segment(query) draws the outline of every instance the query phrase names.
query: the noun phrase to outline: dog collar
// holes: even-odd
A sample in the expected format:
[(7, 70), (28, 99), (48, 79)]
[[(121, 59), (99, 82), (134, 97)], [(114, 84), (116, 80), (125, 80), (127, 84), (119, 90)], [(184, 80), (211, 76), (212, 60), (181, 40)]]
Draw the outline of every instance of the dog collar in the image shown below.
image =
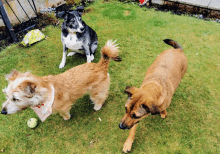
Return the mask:
[(46, 101), (43, 103), (39, 105), (30, 107), (35, 111), (35, 112), (38, 116), (42, 122), (46, 120), (46, 118), (50, 116), (52, 113), (52, 107), (54, 100), (55, 91), (53, 85), (51, 85), (52, 92), (50, 96), (48, 96)]

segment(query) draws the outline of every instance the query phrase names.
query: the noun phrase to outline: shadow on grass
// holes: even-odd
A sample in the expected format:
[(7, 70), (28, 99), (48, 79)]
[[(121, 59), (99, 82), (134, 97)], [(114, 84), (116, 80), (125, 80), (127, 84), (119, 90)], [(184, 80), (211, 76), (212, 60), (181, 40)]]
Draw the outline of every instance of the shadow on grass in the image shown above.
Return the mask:
[(94, 107), (94, 103), (93, 105), (92, 102), (89, 97), (89, 95), (86, 95), (76, 101), (72, 107), (71, 111), (70, 109), (71, 119), (75, 118), (73, 119), (76, 119), (88, 117), (94, 113), (96, 111), (92, 108)]

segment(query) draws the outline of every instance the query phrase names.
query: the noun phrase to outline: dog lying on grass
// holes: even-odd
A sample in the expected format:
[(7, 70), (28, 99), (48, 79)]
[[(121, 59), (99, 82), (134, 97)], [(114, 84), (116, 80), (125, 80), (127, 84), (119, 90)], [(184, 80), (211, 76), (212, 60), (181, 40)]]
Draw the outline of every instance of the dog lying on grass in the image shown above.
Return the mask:
[(9, 82), (8, 86), (2, 91), (7, 95), (7, 100), (3, 104), (1, 114), (12, 114), (25, 109), (29, 107), (33, 108), (43, 122), (51, 113), (58, 113), (62, 116), (64, 120), (70, 119), (70, 114), (69, 112), (75, 100), (76, 100), (88, 92), (90, 93), (90, 98), (95, 105), (93, 110), (100, 110), (104, 102), (107, 97), (110, 83), (110, 77), (108, 73), (108, 69), (111, 58), (115, 61), (121, 61), (121, 59), (118, 55), (119, 50), (116, 43), (109, 40), (101, 50), (101, 60), (97, 63), (88, 63), (80, 65), (68, 70), (61, 74), (53, 76), (38, 77), (33, 75), (28, 72), (24, 73), (21, 73), (15, 70), (6, 76), (6, 78)]
[(128, 99), (125, 105), (126, 113), (123, 117), (119, 125), (121, 129), (131, 129), (128, 137), (123, 147), (123, 152), (127, 153), (127, 152), (131, 151), (132, 144), (134, 139), (136, 129), (139, 121), (150, 114), (153, 115), (160, 114), (161, 118), (166, 118), (167, 114), (166, 108), (168, 108), (171, 102), (172, 97), (180, 82), (187, 70), (187, 60), (185, 55), (184, 55), (182, 47), (178, 43), (174, 41), (169, 39), (165, 39), (164, 42), (169, 45), (173, 46), (176, 49), (170, 49), (163, 52), (157, 57), (153, 64), (149, 67), (147, 71), (143, 82), (140, 88), (132, 87), (127, 86), (124, 92), (128, 94)]

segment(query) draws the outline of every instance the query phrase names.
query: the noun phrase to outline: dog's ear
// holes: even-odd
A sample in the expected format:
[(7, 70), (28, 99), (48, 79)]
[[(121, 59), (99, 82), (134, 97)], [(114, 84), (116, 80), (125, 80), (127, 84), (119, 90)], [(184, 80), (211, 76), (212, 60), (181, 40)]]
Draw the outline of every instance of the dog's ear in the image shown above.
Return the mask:
[(160, 113), (160, 112), (159, 108), (155, 105), (154, 104), (148, 109), (150, 109), (151, 115), (161, 114)]
[(20, 73), (16, 70), (14, 70), (9, 74), (5, 75), (6, 80), (9, 81), (14, 81), (16, 79), (19, 74)]
[(151, 113), (151, 115), (155, 115), (160, 113), (160, 112), (159, 108), (155, 105), (153, 98), (148, 98), (150, 97), (146, 98), (145, 99), (143, 102), (142, 107), (149, 113)]
[(139, 88), (126, 86), (126, 89), (123, 91), (128, 94), (128, 97), (132, 97), (131, 96), (139, 91)]
[(35, 94), (36, 84), (32, 82), (25, 82), (24, 85), (25, 83), (24, 87), (24, 91), (26, 95), (26, 96), (30, 98), (31, 97), (33, 97), (34, 92)]
[(148, 114), (149, 112), (150, 114), (150, 111), (147, 105), (143, 103), (142, 106)]
[[(68, 11), (61, 11), (61, 12), (57, 12), (56, 15), (57, 18), (62, 18), (66, 20), (67, 18)], [(65, 19), (66, 18), (66, 19)]]
[(68, 13), (67, 13), (63, 15), (63, 18), (66, 22), (68, 18)]
[(83, 6), (80, 6), (76, 8), (75, 11), (76, 11), (82, 16), (84, 8)]

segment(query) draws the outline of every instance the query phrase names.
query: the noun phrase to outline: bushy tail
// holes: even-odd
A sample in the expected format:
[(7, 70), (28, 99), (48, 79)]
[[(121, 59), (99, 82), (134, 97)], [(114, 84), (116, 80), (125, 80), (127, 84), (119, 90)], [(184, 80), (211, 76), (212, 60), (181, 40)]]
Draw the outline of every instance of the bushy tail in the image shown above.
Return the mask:
[(183, 50), (182, 46), (176, 41), (169, 39), (164, 39), (166, 40), (162, 40), (167, 44), (170, 45), (176, 49), (180, 49)]
[(119, 50), (117, 46), (119, 44), (115, 44), (116, 40), (113, 42), (112, 40), (108, 40), (104, 47), (101, 50), (101, 58), (99, 62), (99, 64), (107, 68), (108, 68), (108, 67), (110, 60), (110, 59), (114, 59), (112, 60), (119, 62), (117, 61), (121, 61), (121, 59), (118, 54)]

